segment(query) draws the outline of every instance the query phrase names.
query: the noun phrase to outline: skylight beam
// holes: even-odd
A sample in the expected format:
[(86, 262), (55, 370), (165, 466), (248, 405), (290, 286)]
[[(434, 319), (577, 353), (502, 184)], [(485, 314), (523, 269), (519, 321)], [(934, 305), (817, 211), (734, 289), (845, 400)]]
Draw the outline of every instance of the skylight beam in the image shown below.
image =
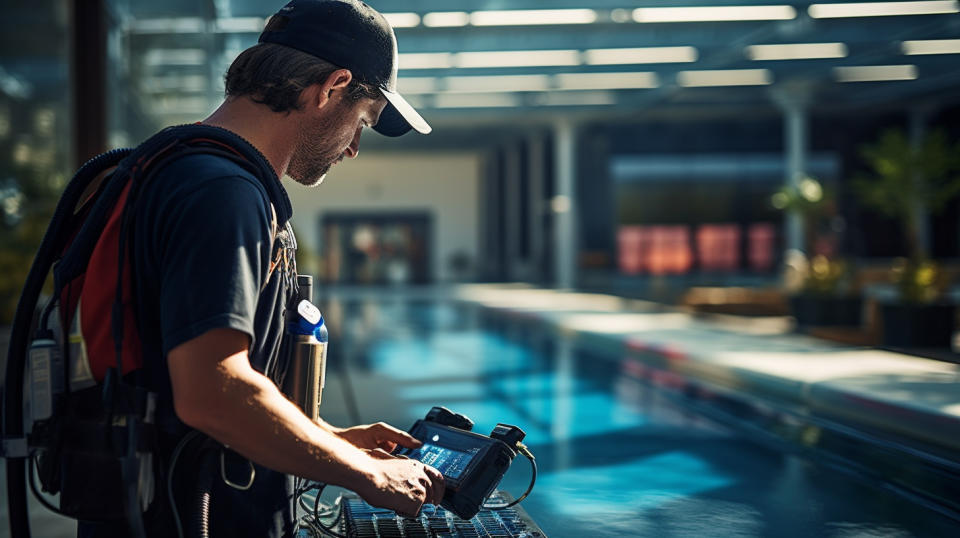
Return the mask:
[(632, 13), (634, 21), (641, 23), (668, 23), (701, 22), (745, 21), (768, 20), (790, 20), (796, 18), (796, 10), (790, 5), (767, 5), (765, 6), (719, 6), (697, 7), (668, 7), (640, 8), (634, 9)]
[(775, 60), (793, 60), (808, 59), (841, 58), (846, 57), (848, 53), (846, 45), (842, 43), (808, 43), (806, 44), (787, 44), (753, 45), (747, 47), (747, 56), (752, 60), (758, 61)]
[(859, 17), (894, 16), (960, 13), (960, 7), (957, 0), (934, 0), (932, 1), (910, 1), (839, 3), (833, 4), (812, 4), (808, 9), (809, 15), (814, 18), (836, 18)]
[(682, 71), (677, 74), (677, 82), (680, 86), (689, 87), (732, 86), (763, 85), (768, 85), (772, 83), (772, 73), (766, 69), (742, 69), (740, 70), (704, 70)]
[(874, 66), (851, 66), (835, 67), (834, 72), (835, 78), (840, 82), (862, 82), (885, 81), (902, 81), (913, 80), (919, 77), (916, 65), (876, 65)]
[(589, 9), (542, 9), (538, 10), (497, 10), (475, 11), (470, 16), (470, 22), (475, 26), (502, 26), (525, 25), (552, 25), (589, 24), (597, 21), (597, 14), (595, 10)]

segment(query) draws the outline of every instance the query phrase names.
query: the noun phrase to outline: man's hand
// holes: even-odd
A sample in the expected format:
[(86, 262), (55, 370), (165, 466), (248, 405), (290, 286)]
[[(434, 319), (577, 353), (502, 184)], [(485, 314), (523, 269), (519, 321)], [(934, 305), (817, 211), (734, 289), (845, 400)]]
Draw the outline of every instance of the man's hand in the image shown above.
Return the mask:
[(356, 491), (372, 506), (390, 509), (405, 517), (417, 517), (424, 503), (438, 504), (442, 501), (445, 489), (443, 475), (433, 467), (409, 458), (394, 456), (380, 449), (367, 451), (374, 461), (372, 489), (360, 488)]
[(407, 433), (400, 430), (383, 422), (379, 422), (374, 424), (354, 426), (349, 428), (333, 429), (334, 433), (361, 449), (373, 450), (378, 448), (391, 454), (399, 446), (410, 448), (418, 448), (422, 443)]

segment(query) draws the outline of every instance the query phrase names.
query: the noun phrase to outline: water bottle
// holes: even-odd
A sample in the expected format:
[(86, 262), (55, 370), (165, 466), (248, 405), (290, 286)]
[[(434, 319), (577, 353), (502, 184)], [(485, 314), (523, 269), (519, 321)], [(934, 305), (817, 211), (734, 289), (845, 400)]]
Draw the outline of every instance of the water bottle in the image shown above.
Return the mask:
[(312, 277), (305, 275), (298, 275), (298, 284), (301, 291), (294, 319), (288, 322), (288, 331), (291, 337), (290, 354), (283, 390), (287, 397), (302, 409), (306, 416), (314, 420), (319, 419), (319, 408), (324, 385), (327, 353), (328, 333), (322, 314), (311, 302), (312, 288)]

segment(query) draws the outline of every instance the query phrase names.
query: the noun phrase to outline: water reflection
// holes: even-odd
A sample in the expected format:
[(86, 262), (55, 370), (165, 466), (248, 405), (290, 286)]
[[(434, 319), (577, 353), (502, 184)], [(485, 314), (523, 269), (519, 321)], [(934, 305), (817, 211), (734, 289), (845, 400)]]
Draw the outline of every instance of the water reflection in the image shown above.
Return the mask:
[[(355, 384), (362, 421), (386, 420), (401, 426), (410, 424), (434, 405), (443, 405), (472, 417), (479, 433), (487, 433), (499, 422), (520, 425), (527, 433), (526, 442), (537, 457), (540, 473), (538, 484), (523, 506), (551, 537), (614, 536), (956, 536), (956, 522), (843, 474), (774, 450), (708, 420), (630, 374), (618, 358), (587, 354), (555, 332), (447, 302), (379, 300), (329, 301), (324, 305), (331, 325), (334, 374), (327, 383), (336, 390), (346, 372)], [(524, 490), (531, 476), (527, 462), (517, 459), (501, 485), (516, 494)], [(347, 419), (335, 416), (339, 408), (325, 394), (326, 417), (336, 424)]]

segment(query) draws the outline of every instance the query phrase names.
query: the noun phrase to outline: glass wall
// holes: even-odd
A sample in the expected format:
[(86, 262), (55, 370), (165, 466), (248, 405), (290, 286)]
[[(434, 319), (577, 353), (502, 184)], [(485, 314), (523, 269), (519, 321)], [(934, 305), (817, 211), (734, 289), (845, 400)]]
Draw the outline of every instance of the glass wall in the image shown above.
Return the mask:
[(29, 1), (4, 2), (3, 15), (0, 19), (0, 324), (8, 323), (12, 318), (23, 283), (56, 201), (72, 170), (71, 139), (68, 12), (70, 4), (65, 0), (47, 0)]

